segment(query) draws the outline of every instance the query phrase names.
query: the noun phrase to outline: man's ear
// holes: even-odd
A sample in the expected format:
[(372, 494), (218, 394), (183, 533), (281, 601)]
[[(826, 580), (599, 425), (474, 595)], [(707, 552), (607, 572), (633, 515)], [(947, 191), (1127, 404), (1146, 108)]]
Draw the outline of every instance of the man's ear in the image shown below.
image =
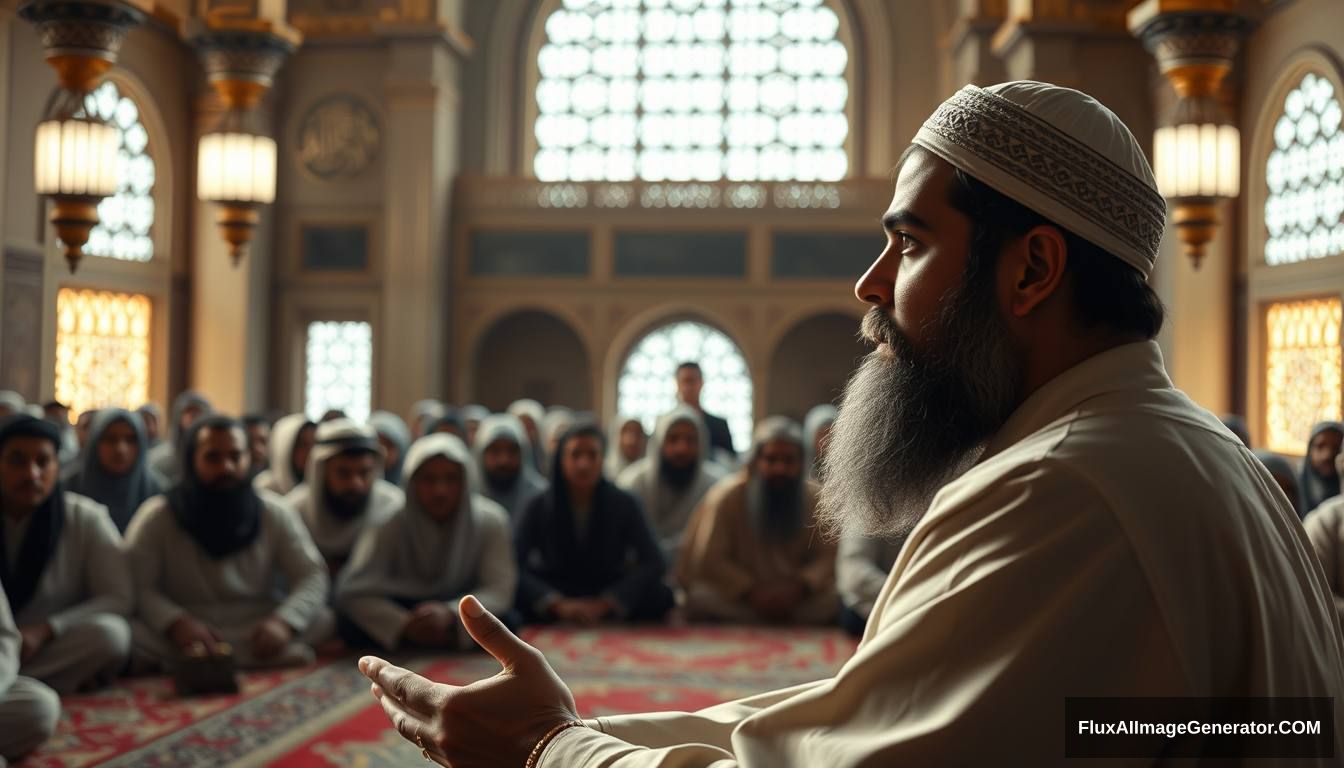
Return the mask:
[(1063, 234), (1058, 228), (1050, 225), (1039, 225), (1029, 230), (1006, 255), (1011, 254), (1011, 258), (1005, 260), (1011, 282), (1008, 288), (1008, 299), (1006, 304), (1013, 317), (1025, 317), (1043, 302), (1055, 293), (1064, 275), (1068, 260), (1067, 243)]

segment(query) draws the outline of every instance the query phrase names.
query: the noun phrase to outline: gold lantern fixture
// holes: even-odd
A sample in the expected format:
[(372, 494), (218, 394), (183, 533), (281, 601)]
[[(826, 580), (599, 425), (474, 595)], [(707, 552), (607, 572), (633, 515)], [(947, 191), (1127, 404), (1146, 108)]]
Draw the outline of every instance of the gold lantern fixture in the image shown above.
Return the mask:
[(216, 125), (202, 136), (198, 149), (197, 191), (199, 199), (217, 204), (216, 224), (228, 247), (234, 266), (238, 265), (259, 221), (259, 207), (274, 202), (276, 188), (277, 144), (259, 125), (255, 109), (274, 82), (275, 74), (301, 41), (300, 34), (282, 22), (213, 14), (199, 27), (192, 40), (202, 60), (209, 82), (222, 103), (225, 112)]
[(48, 62), (56, 72), (59, 84), (35, 133), (34, 189), (51, 201), (50, 219), (62, 244), (71, 273), (75, 272), (93, 227), (98, 223), (98, 204), (118, 190), (120, 130), (86, 113), (83, 99), (98, 86), (114, 64), (128, 29), (144, 20), (150, 6), (119, 0), (28, 0), (19, 9), (19, 15), (38, 28)]
[(1230, 71), (1241, 40), (1251, 21), (1237, 11), (1237, 0), (1145, 0), (1129, 12), (1128, 28), (1157, 59), (1160, 69), (1178, 94), (1177, 104), (1154, 132), (1153, 167), (1159, 190), (1172, 204), (1172, 220), (1185, 252), (1197, 270), (1218, 227), (1218, 202), (1239, 195), (1241, 145), (1239, 131), (1219, 98), (1223, 81)]

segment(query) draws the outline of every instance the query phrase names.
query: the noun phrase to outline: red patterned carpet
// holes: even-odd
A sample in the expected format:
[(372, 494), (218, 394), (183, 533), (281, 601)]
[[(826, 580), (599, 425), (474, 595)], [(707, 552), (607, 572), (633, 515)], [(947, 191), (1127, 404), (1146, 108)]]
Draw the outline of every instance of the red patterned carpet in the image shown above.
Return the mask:
[[(391, 729), (350, 656), (305, 669), (245, 675), (242, 692), (234, 696), (176, 699), (164, 678), (132, 679), (99, 694), (68, 698), (58, 734), (37, 753), (17, 764), (23, 768), (70, 768), (86, 766), (287, 766), (360, 766), (368, 768), (415, 765), (420, 754)], [(825, 630), (697, 627), (588, 631), (535, 629), (524, 636), (543, 651), (572, 689), (583, 716), (658, 710), (687, 710), (830, 675), (851, 655), (855, 643), (837, 631)], [(440, 681), (462, 683), (495, 673), (499, 665), (483, 655), (400, 659), (402, 663)]]

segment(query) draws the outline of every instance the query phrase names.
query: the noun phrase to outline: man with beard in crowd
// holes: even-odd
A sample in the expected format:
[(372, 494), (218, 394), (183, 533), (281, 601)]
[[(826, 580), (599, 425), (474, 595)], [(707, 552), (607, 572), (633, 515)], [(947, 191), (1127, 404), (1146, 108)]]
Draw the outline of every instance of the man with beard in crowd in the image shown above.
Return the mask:
[(404, 505), (405, 498), (402, 490), (383, 479), (383, 450), (372, 427), (361, 425), (345, 418), (321, 423), (316, 430), (316, 442), (310, 454), (306, 475), (309, 479), (297, 486), (285, 499), (297, 511), (307, 527), (333, 578), (345, 564), (359, 536), (363, 531), (384, 521)]
[(536, 470), (532, 453), (534, 448), (528, 439), (522, 423), (517, 417), (505, 413), (486, 417), (479, 425), (473, 449), (483, 480), (483, 494), (504, 508), (510, 517), (511, 525), (516, 527), (525, 509), (536, 498), (547, 491), (547, 480)]
[(625, 469), (617, 479), (617, 486), (639, 499), (669, 564), (676, 564), (686, 527), (695, 508), (713, 485), (726, 474), (719, 465), (709, 460), (709, 436), (698, 411), (683, 403), (658, 419), (653, 436), (648, 440), (646, 456)]
[(808, 479), (803, 467), (804, 443), (799, 425), (783, 417), (770, 417), (757, 424), (748, 465), (734, 475), (720, 482), (707, 494), (688, 529), (677, 576), (686, 589), (688, 618), (732, 621), (741, 623), (820, 624), (833, 622), (839, 609), (835, 586), (835, 546), (818, 538), (814, 522), (818, 486)]
[(106, 507), (76, 493), (66, 491), (58, 479), (60, 434), (51, 422), (21, 414), (0, 425), (0, 579), (22, 638), (19, 673), (44, 683), (63, 695), (108, 682), (124, 669), (130, 653), (131, 634), (127, 619), (132, 609), (134, 593), (121, 538)]
[[(888, 245), (856, 286), (856, 295), (871, 305), (862, 333), (875, 346), (846, 388), (824, 464), (821, 518), (831, 528), (886, 537), (910, 532), (854, 655), (834, 677), (694, 712), (579, 719), (572, 695), (539, 653), (508, 632), (472, 599), (463, 600), (467, 627), (506, 668), (505, 674), (461, 688), (428, 681), (379, 659), (360, 660), (382, 706), (404, 737), (425, 743), (428, 756), (458, 768), (494, 764), (582, 767), (1065, 765), (1065, 734), (1082, 725), (1066, 717), (1065, 697), (1344, 697), (1344, 646), (1322, 572), (1292, 508), (1254, 455), (1214, 417), (1173, 387), (1154, 339), (1164, 311), (1148, 283), (1165, 223), (1165, 205), (1139, 143), (1115, 115), (1091, 97), (1070, 89), (1027, 81), (958, 90), (927, 120), (900, 161), (893, 200), (883, 219)], [(1317, 756), (1263, 764), (1331, 766), (1344, 749), (1344, 710), (1314, 712), (1333, 726), (1301, 746)], [(1142, 765), (1228, 745), (1228, 737), (1157, 738)], [(1143, 718), (1143, 707), (1123, 707), (1119, 717)]]
[(325, 566), (303, 523), (282, 500), (269, 493), (258, 493), (247, 481), (249, 456), (243, 424), (227, 416), (206, 416), (193, 425), (183, 441), (186, 459), (183, 477), (169, 492), (145, 502), (128, 529), (126, 546), (137, 591), (138, 620), (133, 625), (133, 669), (146, 672), (174, 666), (177, 660), (198, 650), (214, 656), (229, 646), (239, 667), (302, 665), (315, 659), (313, 646), (325, 640), (334, 629), (334, 618), (326, 604), (329, 581)]

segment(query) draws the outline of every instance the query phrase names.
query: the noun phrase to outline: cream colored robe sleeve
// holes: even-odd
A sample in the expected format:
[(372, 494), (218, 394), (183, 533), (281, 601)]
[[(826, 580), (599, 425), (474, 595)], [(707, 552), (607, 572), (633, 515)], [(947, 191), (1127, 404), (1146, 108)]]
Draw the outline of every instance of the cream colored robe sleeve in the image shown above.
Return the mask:
[(0, 583), (0, 693), (5, 692), (12, 685), (18, 674), (22, 639), (11, 613), (8, 599)]
[[(633, 715), (600, 720), (605, 731), (585, 728), (565, 730), (545, 751), (542, 764), (550, 768), (744, 768), (967, 765), (982, 763), (987, 748), (1034, 766), (1061, 762), (1065, 695), (1188, 695), (1189, 687), (1131, 547), (1097, 489), (1075, 472), (1053, 461), (1025, 464), (989, 483), (943, 492), (910, 538), (877, 602), (868, 632), (854, 657), (832, 679), (690, 714)], [(1130, 650), (1122, 655), (1106, 653), (1118, 643)]]
[(1344, 500), (1337, 500), (1333, 503), (1328, 502), (1307, 516), (1304, 522), (1304, 528), (1324, 570), (1333, 599), (1334, 607), (1342, 625), (1344, 625), (1344, 551), (1344, 507)]

